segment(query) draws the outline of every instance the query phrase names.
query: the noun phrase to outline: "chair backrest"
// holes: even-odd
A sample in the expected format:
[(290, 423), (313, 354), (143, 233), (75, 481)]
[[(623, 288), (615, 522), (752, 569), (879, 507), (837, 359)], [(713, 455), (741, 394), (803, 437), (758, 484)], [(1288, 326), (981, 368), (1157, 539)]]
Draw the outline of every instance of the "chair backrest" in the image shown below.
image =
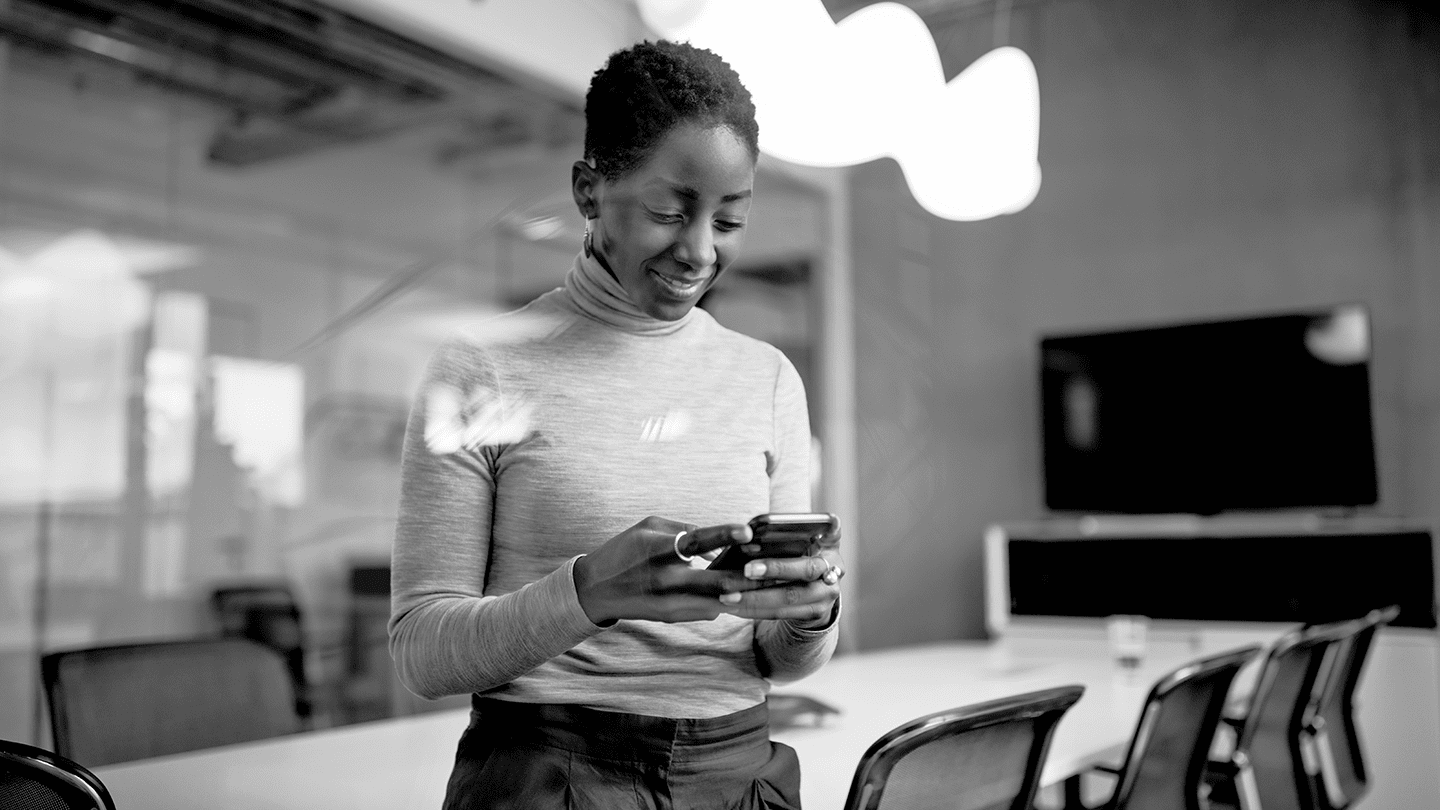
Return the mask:
[(1248, 807), (1259, 805), (1266, 810), (1311, 810), (1316, 806), (1300, 747), (1300, 734), (1328, 648), (1354, 633), (1354, 622), (1338, 622), (1295, 631), (1284, 636), (1271, 648), (1257, 679), (1245, 719), (1237, 738), (1234, 757), (1239, 768), (1237, 789)]
[(310, 715), (309, 689), (305, 666), (305, 649), (303, 627), (299, 606), (290, 588), (283, 583), (219, 587), (211, 592), (211, 605), (225, 637), (246, 638), (273, 648), (283, 656), (295, 689), (297, 710), (303, 717)]
[(303, 640), (300, 630), (300, 614), (298, 605), (290, 588), (282, 583), (218, 587), (211, 592), (211, 604), (225, 636), (250, 638), (282, 651), (301, 647)]
[(1209, 754), (1231, 684), (1241, 668), (1259, 652), (1259, 646), (1250, 646), (1187, 664), (1157, 681), (1147, 697), (1137, 729), (1131, 741), (1110, 806), (1114, 810), (1132, 807), (1147, 810), (1200, 810), (1200, 788)]
[(292, 684), (282, 658), (274, 650), (246, 639), (206, 639), (156, 642), (59, 651), (42, 657), (42, 675), (49, 703), (56, 750), (64, 756), (94, 766), (288, 734), (299, 729)]
[(0, 808), (7, 810), (115, 810), (111, 797), (102, 782), (86, 768), (71, 760), (41, 748), (6, 740), (0, 740)]
[(858, 764), (845, 807), (849, 810), (875, 810), (941, 808), (948, 810), (1031, 810), (1044, 760), (1056, 723), (1085, 691), (1077, 685), (1034, 692), (923, 716), (890, 731), (872, 745)]
[(1368, 777), (1364, 761), (1363, 747), (1354, 717), (1354, 698), (1374, 638), (1379, 629), (1393, 621), (1400, 611), (1398, 605), (1372, 611), (1362, 620), (1352, 635), (1333, 646), (1328, 664), (1315, 688), (1315, 695), (1310, 712), (1303, 724), (1304, 741), (1312, 746), (1316, 757), (1313, 789), (1320, 807), (1330, 810), (1341, 810), (1354, 804), (1368, 789)]

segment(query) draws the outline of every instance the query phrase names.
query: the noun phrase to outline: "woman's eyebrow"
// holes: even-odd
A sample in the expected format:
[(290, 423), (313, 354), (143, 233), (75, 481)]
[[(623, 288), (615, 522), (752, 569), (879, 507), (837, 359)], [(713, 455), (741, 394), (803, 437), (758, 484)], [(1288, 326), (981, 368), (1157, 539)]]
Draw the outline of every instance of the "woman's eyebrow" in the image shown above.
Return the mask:
[[(701, 195), (697, 189), (678, 183), (673, 183), (660, 179), (653, 181), (652, 185), (661, 185), (666, 190), (686, 199), (693, 200), (699, 200)], [(726, 203), (749, 198), (753, 196), (752, 188), (721, 196), (721, 202)]]

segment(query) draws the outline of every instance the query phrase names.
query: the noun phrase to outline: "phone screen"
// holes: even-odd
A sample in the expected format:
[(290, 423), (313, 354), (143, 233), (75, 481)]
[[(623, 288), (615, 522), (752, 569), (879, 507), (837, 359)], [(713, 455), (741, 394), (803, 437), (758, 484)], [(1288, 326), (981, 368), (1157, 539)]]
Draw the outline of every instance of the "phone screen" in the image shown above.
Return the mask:
[(753, 536), (752, 544), (760, 544), (760, 549), (752, 553), (737, 545), (728, 547), (708, 565), (709, 570), (740, 570), (751, 560), (802, 556), (814, 554), (824, 548), (832, 547), (838, 542), (837, 533), (839, 522), (835, 515), (826, 513), (773, 513), (758, 515), (749, 522)]

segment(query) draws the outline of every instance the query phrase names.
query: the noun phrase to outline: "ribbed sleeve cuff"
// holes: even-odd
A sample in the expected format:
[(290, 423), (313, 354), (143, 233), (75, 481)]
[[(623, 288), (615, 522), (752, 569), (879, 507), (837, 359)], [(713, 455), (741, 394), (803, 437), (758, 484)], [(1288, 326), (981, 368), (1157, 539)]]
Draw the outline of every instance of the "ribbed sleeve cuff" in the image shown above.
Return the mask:
[(789, 633), (793, 633), (798, 640), (809, 640), (827, 633), (837, 627), (839, 618), (841, 614), (841, 599), (837, 598), (831, 613), (825, 624), (815, 627), (807, 627), (792, 621), (784, 621), (783, 624)]
[(838, 641), (838, 622), (840, 607), (838, 601), (832, 612), (831, 619), (824, 627), (804, 628), (788, 620), (763, 621), (757, 635), (758, 651), (764, 658), (762, 674), (773, 682), (785, 682), (797, 680), (816, 671), (831, 657)]
[(537, 628), (540, 632), (553, 633), (558, 637), (575, 639), (575, 643), (603, 632), (607, 628), (595, 625), (588, 617), (579, 602), (574, 576), (574, 565), (581, 555), (576, 555), (551, 574), (535, 582), (532, 587), (540, 588), (539, 596), (554, 608), (543, 612), (547, 620), (553, 622), (553, 626), (544, 626)]

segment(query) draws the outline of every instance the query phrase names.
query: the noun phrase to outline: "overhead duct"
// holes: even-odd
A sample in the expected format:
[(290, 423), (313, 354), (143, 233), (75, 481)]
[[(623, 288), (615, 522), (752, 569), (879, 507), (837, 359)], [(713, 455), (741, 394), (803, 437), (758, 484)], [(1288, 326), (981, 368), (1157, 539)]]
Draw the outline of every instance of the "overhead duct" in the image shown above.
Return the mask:
[(131, 73), (138, 81), (209, 102), (228, 112), (207, 148), (210, 161), (227, 166), (246, 166), (390, 134), (414, 126), (455, 121), (479, 151), (522, 145), (560, 146), (577, 140), (584, 126), (574, 105), (544, 97), (495, 72), (464, 61), (312, 0), (12, 0), (0, 6), (0, 34), (20, 47), (51, 55), (102, 63)]

